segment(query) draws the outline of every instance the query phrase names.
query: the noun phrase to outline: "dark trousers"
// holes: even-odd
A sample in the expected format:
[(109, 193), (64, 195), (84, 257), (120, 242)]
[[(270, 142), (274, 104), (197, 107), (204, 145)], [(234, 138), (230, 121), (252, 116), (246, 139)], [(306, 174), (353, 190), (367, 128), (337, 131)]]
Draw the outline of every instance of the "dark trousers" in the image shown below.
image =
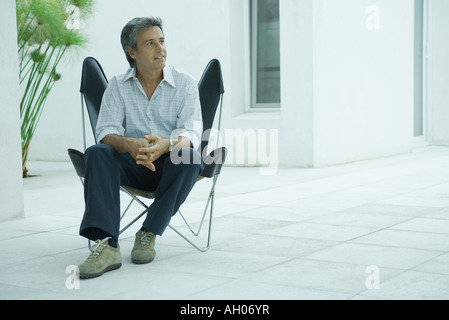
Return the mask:
[(155, 192), (155, 198), (143, 223), (145, 229), (157, 235), (162, 235), (170, 222), (172, 217), (186, 199), (203, 168), (201, 157), (198, 152), (190, 148), (181, 149), (185, 159), (185, 152), (189, 153), (189, 163), (174, 164), (168, 155), (163, 156), (154, 162), (156, 169), (155, 173), (145, 167), (136, 164), (135, 160), (128, 154), (120, 154), (108, 145), (98, 144), (87, 149), (85, 155), (85, 173), (84, 188), (85, 210), (80, 229), (80, 235), (92, 240), (98, 240), (100, 235), (106, 234), (118, 240), (120, 225), (120, 186), (122, 185)]

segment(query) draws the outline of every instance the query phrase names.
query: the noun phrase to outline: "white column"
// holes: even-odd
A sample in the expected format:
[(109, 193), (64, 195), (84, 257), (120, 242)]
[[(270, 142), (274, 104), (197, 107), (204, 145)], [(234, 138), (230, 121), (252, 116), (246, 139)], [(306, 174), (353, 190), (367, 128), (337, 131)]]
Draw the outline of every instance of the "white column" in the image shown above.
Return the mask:
[(428, 70), (429, 74), (428, 91), (428, 98), (427, 102), (430, 110), (430, 143), (438, 145), (449, 145), (449, 55), (449, 45), (447, 40), (449, 31), (449, 22), (447, 18), (449, 14), (449, 1), (445, 0), (436, 0), (428, 2), (429, 13), (428, 18), (429, 35), (428, 36), (429, 44), (427, 53), (428, 55)]
[(314, 90), (313, 79), (314, 65), (313, 24), (313, 0), (280, 0), (280, 35), (281, 57), (281, 115), (279, 153), (279, 162), (281, 166), (304, 167), (313, 166), (314, 157), (313, 153), (314, 145), (314, 116), (313, 111), (314, 103), (313, 94)]
[(21, 154), (20, 131), (18, 69), (16, 16), (14, 0), (3, 0), (0, 4), (0, 37), (3, 47), (0, 51), (0, 95), (1, 99), (0, 134), (1, 138), (0, 143), (0, 175), (1, 179), (0, 188), (0, 221), (22, 216), (24, 212), (23, 195), (23, 187), (21, 163)]

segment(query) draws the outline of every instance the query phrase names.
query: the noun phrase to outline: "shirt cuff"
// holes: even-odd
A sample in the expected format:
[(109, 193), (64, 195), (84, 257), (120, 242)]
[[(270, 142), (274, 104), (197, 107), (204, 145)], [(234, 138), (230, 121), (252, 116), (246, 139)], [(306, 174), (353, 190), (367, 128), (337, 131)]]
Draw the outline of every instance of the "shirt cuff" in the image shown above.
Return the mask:
[(172, 132), (171, 139), (176, 139), (180, 137), (184, 137), (190, 140), (193, 149), (195, 150), (199, 150), (201, 143), (200, 138), (193, 132), (186, 130), (179, 129)]
[(124, 132), (124, 130), (120, 130), (116, 128), (108, 127), (110, 128), (104, 128), (100, 130), (102, 131), (97, 131), (96, 134), (97, 139), (97, 143), (101, 143), (101, 142), (107, 135), (114, 134), (119, 136), (123, 136)]

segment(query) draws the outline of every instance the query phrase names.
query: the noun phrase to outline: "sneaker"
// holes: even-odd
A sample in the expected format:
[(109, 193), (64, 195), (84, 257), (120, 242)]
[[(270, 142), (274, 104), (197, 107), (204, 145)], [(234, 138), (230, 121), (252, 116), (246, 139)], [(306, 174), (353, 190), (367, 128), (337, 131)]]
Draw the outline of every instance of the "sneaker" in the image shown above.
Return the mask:
[(149, 263), (154, 260), (156, 254), (155, 249), (155, 241), (156, 235), (150, 232), (142, 231), (144, 230), (140, 230), (136, 233), (136, 237), (135, 241), (134, 246), (131, 253), (132, 261), (137, 264), (144, 264)]
[(81, 279), (86, 279), (98, 277), (104, 273), (110, 271), (115, 270), (121, 267), (121, 258), (120, 249), (118, 245), (116, 249), (112, 247), (108, 244), (109, 237), (104, 239), (95, 241), (95, 244), (91, 248), (91, 253), (84, 263), (78, 266), (79, 270), (79, 274)]

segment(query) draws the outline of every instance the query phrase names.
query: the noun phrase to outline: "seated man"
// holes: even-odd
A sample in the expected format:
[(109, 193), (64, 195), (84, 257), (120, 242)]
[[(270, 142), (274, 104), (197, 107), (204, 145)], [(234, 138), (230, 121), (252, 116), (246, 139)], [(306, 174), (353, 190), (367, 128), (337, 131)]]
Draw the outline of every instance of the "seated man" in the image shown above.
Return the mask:
[[(201, 110), (197, 83), (189, 76), (166, 64), (167, 53), (162, 25), (160, 18), (134, 18), (123, 28), (121, 36), (122, 46), (131, 68), (124, 74), (114, 77), (110, 82), (104, 94), (96, 130), (97, 139), (100, 143), (89, 148), (85, 154), (85, 212), (80, 228), (80, 235), (96, 242), (88, 259), (79, 266), (80, 278), (92, 278), (121, 267), (121, 257), (118, 242), (120, 218), (120, 185), (124, 185), (155, 192), (155, 198), (144, 221), (141, 229), (137, 232), (132, 254), (132, 261), (138, 264), (149, 263), (155, 258), (155, 236), (163, 234), (171, 219), (188, 196), (203, 168), (201, 157), (198, 151), (201, 142), (202, 126)], [(192, 161), (172, 162), (175, 153)]]

